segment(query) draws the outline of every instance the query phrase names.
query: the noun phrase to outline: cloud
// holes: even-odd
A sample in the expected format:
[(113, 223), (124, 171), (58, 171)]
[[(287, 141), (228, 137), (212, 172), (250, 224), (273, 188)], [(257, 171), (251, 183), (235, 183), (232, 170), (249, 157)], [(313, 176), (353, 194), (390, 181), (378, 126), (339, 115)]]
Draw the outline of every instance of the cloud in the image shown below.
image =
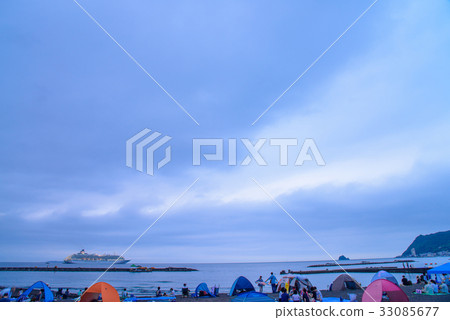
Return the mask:
[[(421, 81), (421, 74), (430, 64), (429, 55), (433, 53), (418, 49), (418, 42), (412, 42), (412, 38), (426, 41), (428, 50), (433, 51), (443, 45), (449, 45), (442, 40), (447, 39), (448, 23), (439, 32), (432, 26), (424, 26), (424, 21), (415, 19), (419, 9), (414, 3), (406, 11), (413, 15), (396, 16), (395, 27), (382, 37), (382, 41), (374, 44), (363, 53), (356, 56), (328, 76), (326, 70), (321, 72), (326, 76), (316, 84), (316, 90), (311, 94), (316, 100), (299, 103), (294, 101), (274, 107), (257, 126), (247, 133), (254, 140), (261, 138), (296, 137), (300, 139), (310, 137), (314, 139), (327, 163), (325, 167), (306, 166), (286, 168), (277, 166), (279, 156), (274, 146), (269, 151), (266, 146), (262, 152), (270, 165), (268, 169), (254, 166), (230, 168), (190, 168), (182, 179), (188, 181), (197, 175), (203, 177), (199, 187), (191, 191), (177, 204), (182, 207), (203, 205), (224, 206), (234, 203), (263, 203), (271, 201), (259, 188), (251, 183), (236, 184), (236, 182), (254, 177), (263, 182), (275, 197), (290, 195), (301, 190), (309, 190), (329, 186), (341, 188), (351, 184), (357, 184), (379, 189), (390, 184), (392, 179), (413, 174), (418, 163), (424, 161), (423, 154), (427, 153), (427, 161), (440, 163), (449, 156), (445, 148), (430, 148), (430, 145), (441, 145), (449, 141), (447, 122), (450, 118), (448, 113), (421, 123), (420, 118), (422, 113), (420, 106), (410, 107), (417, 94), (410, 89)], [(176, 178), (156, 183), (130, 177), (121, 182), (114, 193), (100, 194), (93, 191), (68, 196), (59, 205), (59, 210), (39, 210), (31, 215), (35, 218), (47, 218), (58, 212), (66, 212), (61, 207), (79, 207), (81, 214), (87, 218), (101, 215), (116, 214), (122, 208), (133, 206), (139, 214), (156, 216), (167, 209), (181, 187), (171, 187)], [(438, 97), (449, 96), (444, 91), (438, 90)], [(380, 27), (378, 33), (385, 33), (385, 28)], [(290, 148), (291, 162), (295, 152)], [(408, 122), (402, 119), (407, 118), (414, 121)], [(436, 37), (437, 31), (442, 37)]]
[(96, 207), (95, 209), (87, 210), (82, 211), (82, 215), (87, 217), (92, 216), (103, 216), (116, 213), (120, 210), (121, 207), (117, 205), (113, 204), (107, 204), (105, 205)]

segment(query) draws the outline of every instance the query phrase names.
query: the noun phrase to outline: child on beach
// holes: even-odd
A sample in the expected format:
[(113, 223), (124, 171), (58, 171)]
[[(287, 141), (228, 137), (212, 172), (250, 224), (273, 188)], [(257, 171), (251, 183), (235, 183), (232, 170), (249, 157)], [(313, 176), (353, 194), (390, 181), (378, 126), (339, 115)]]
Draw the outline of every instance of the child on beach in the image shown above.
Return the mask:
[(303, 302), (310, 302), (309, 296), (306, 289), (307, 288), (303, 288), (302, 293), (302, 298)]
[(286, 288), (282, 288), (281, 291), (281, 295), (279, 299), (279, 302), (289, 302), (289, 294), (287, 292)]
[(256, 279), (256, 284), (257, 284), (259, 288), (259, 292), (261, 292), (262, 294), (265, 285), (264, 281), (261, 275), (257, 281)]
[(301, 300), (301, 299), (300, 295), (299, 295), (297, 290), (294, 290), (292, 295), (291, 298), (293, 302), (300, 302)]

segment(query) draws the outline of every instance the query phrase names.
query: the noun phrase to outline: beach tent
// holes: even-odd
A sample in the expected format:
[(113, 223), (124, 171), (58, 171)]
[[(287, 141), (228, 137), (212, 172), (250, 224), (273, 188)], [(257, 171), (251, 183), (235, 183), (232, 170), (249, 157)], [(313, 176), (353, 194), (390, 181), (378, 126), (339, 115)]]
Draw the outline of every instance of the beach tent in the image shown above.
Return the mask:
[(446, 264), (441, 265), (437, 267), (431, 269), (427, 271), (428, 276), (430, 276), (432, 274), (450, 274), (450, 263), (446, 263)]
[(405, 293), (399, 286), (392, 282), (388, 280), (384, 279), (378, 279), (373, 282), (366, 288), (362, 297), (362, 302), (381, 302), (384, 294), (385, 293), (389, 299), (390, 302), (409, 302), (409, 298)]
[(31, 286), (17, 298), (17, 302), (23, 301), (28, 299), (28, 297), (33, 290), (43, 290), (44, 295), (44, 299), (42, 301), (46, 302), (50, 302), (54, 301), (54, 297), (52, 292), (48, 286), (43, 282), (42, 281), (38, 281)]
[(93, 302), (98, 301), (100, 294), (103, 302), (120, 302), (120, 298), (118, 293), (114, 287), (107, 283), (103, 282), (98, 282), (90, 287), (84, 292), (80, 298), (79, 302)]
[(330, 291), (334, 291), (353, 290), (357, 289), (360, 287), (359, 285), (350, 275), (346, 274), (341, 274), (334, 280), (330, 287)]
[(4, 298), (3, 297), (6, 293), (8, 296), (8, 298), (12, 298), (12, 289), (10, 288), (5, 288), (1, 290), (0, 293), (0, 298)]
[(390, 281), (398, 285), (398, 282), (396, 278), (390, 273), (386, 271), (382, 270), (378, 272), (372, 277), (371, 283), (377, 280), (381, 279), (385, 279)]
[(267, 295), (266, 294), (253, 291), (254, 292), (245, 292), (240, 294), (235, 298), (230, 301), (234, 302), (274, 302), (275, 300), (271, 298)]
[(229, 295), (231, 296), (236, 295), (240, 293), (245, 292), (255, 291), (254, 287), (250, 281), (246, 278), (242, 276), (239, 276), (234, 282), (231, 288)]
[[(215, 297), (215, 295), (211, 293), (206, 283), (200, 283), (197, 287), (195, 291), (195, 297)], [(203, 295), (200, 293), (203, 292)]]
[(281, 288), (285, 287), (288, 291), (294, 288), (295, 289), (299, 291), (301, 291), (304, 287), (308, 290), (310, 290), (313, 285), (311, 283), (308, 278), (301, 276), (285, 276), (280, 279), (280, 280), (277, 287), (277, 291), (281, 291)]

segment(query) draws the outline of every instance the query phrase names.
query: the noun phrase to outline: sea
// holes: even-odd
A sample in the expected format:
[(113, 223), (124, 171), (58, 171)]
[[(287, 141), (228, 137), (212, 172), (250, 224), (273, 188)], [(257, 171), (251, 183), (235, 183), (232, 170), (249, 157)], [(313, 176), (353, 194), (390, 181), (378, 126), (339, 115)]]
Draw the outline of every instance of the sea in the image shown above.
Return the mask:
[[(172, 287), (178, 295), (184, 283), (193, 291), (199, 283), (205, 282), (210, 287), (219, 287), (220, 293), (228, 293), (235, 279), (240, 276), (244, 276), (254, 283), (261, 276), (266, 280), (272, 271), (278, 279), (282, 278), (279, 272), (291, 270), (335, 269), (340, 267), (328, 267), (311, 268), (310, 265), (319, 264), (334, 263), (326, 260), (322, 261), (263, 262), (257, 263), (203, 263), (167, 264), (131, 262), (124, 265), (115, 265), (116, 268), (128, 267), (132, 264), (141, 265), (147, 267), (185, 267), (197, 269), (199, 271), (187, 272), (153, 272), (143, 273), (121, 272), (106, 272), (99, 281), (107, 282), (116, 288), (119, 292), (126, 288), (128, 292), (137, 296), (153, 295), (158, 287), (167, 292)], [(38, 281), (42, 281), (48, 284), (52, 289), (63, 288), (69, 288), (70, 292), (76, 293), (81, 289), (89, 287), (103, 272), (77, 272), (21, 271), (0, 271), (0, 287), (19, 287), (26, 288)], [(0, 262), (0, 267), (55, 267), (108, 267), (111, 263), (95, 262), (84, 262), (76, 264), (65, 264), (61, 261), (53, 261), (51, 262)], [(333, 281), (340, 273), (326, 273), (322, 274), (310, 274), (306, 275), (313, 285), (322, 290), (326, 290)], [(450, 257), (428, 257), (426, 258), (411, 258), (410, 264), (415, 267), (436, 266), (450, 262)], [(341, 261), (341, 263), (355, 263), (363, 261), (376, 262), (367, 267), (375, 266), (403, 267), (402, 263), (385, 264), (381, 262), (397, 260), (393, 258), (380, 258), (378, 259), (368, 259)], [(354, 278), (364, 286), (369, 284), (374, 273), (349, 273)], [(399, 282), (403, 274), (414, 283), (418, 274), (411, 274), (393, 273)], [(271, 292), (270, 286), (264, 286), (264, 292)], [(347, 266), (347, 268), (366, 267), (363, 265)]]

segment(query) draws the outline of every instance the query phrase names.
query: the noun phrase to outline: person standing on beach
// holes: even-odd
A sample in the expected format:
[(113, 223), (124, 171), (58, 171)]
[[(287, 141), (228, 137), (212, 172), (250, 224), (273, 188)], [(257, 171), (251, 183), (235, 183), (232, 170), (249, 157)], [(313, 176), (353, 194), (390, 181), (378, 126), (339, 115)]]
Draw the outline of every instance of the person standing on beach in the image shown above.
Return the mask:
[(259, 292), (261, 292), (262, 294), (263, 290), (265, 284), (263, 279), (261, 275), (257, 281), (256, 279), (256, 284), (257, 284), (259, 288)]
[(161, 297), (162, 295), (161, 289), (159, 286), (156, 291), (156, 297)]
[(266, 282), (271, 284), (272, 289), (272, 293), (276, 293), (277, 285), (277, 279), (273, 274), (273, 273), (272, 271), (270, 276), (266, 281)]

